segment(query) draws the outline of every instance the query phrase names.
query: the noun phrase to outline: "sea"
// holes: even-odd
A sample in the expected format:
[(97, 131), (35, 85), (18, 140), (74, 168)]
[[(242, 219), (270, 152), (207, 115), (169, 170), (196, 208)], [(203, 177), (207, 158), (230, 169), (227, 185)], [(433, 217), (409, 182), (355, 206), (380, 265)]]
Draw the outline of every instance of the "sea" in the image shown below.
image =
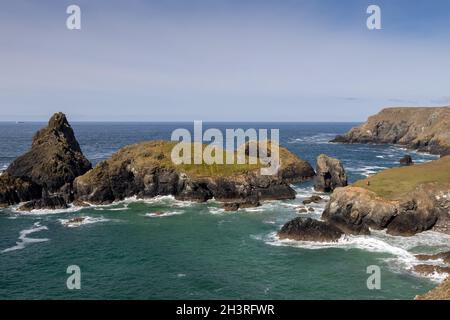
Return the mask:
[[(85, 208), (77, 207), (56, 211), (38, 210), (27, 213), (19, 213), (16, 207), (0, 210), (0, 299), (412, 299), (436, 286), (447, 275), (438, 273), (427, 277), (414, 273), (412, 269), (419, 262), (414, 255), (418, 253), (432, 253), (450, 250), (450, 236), (429, 231), (410, 237), (396, 237), (388, 235), (383, 231), (373, 231), (370, 236), (346, 236), (335, 243), (319, 243), (279, 240), (275, 234), (285, 222), (299, 216), (319, 219), (329, 196), (320, 194), (326, 201), (309, 206), (315, 211), (299, 214), (298, 209), (304, 199), (314, 194), (311, 181), (292, 185), (298, 194), (295, 200), (265, 202), (259, 207), (226, 212), (213, 200), (206, 203), (183, 202), (167, 196), (144, 200), (132, 198), (112, 204)], [(358, 123), (204, 123), (204, 128), (233, 129), (263, 128), (280, 130), (280, 144), (315, 166), (316, 157), (323, 153), (341, 160), (352, 182), (384, 169), (397, 166), (402, 155), (410, 154), (416, 164), (433, 160), (436, 156), (416, 152), (392, 145), (351, 145), (328, 143), (335, 135), (345, 133)], [(174, 129), (181, 128), (192, 130), (194, 123), (150, 123), (74, 122), (72, 126), (84, 153), (94, 165), (124, 146), (146, 140), (161, 139), (169, 140)], [(33, 134), (46, 123), (24, 123), (0, 122), (0, 169), (4, 169), (18, 156), (30, 147)], [(78, 266), (80, 271), (80, 289), (66, 285), (72, 275), (69, 266)], [(369, 285), (372, 266), (379, 266), (379, 290)], [(84, 217), (82, 224), (66, 224), (73, 217)]]

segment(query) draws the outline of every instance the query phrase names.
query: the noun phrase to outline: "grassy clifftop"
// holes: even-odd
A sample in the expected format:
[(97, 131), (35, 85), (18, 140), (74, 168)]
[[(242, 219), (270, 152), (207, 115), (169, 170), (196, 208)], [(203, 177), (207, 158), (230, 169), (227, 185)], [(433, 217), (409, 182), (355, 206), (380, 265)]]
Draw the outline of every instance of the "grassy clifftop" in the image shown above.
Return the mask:
[(447, 156), (440, 159), (426, 163), (411, 166), (388, 169), (365, 179), (357, 181), (352, 185), (367, 189), (386, 199), (398, 199), (413, 191), (418, 185), (426, 183), (446, 184), (450, 182), (450, 156)]
[[(194, 164), (193, 159), (191, 164), (184, 164), (176, 165), (172, 162), (171, 155), (172, 150), (179, 142), (165, 141), (148, 141), (126, 146), (111, 156), (107, 162), (110, 167), (121, 166), (125, 163), (133, 163), (133, 166), (137, 168), (154, 167), (172, 169), (194, 176), (211, 177), (222, 176), (222, 177), (238, 175), (261, 169), (264, 165), (259, 162), (256, 164), (249, 164), (249, 157), (246, 156), (246, 164), (237, 164), (237, 152), (222, 150), (224, 162), (228, 152), (234, 152), (235, 164), (208, 164), (203, 161), (202, 164)], [(280, 146), (280, 154), (281, 168), (286, 168), (290, 166), (294, 166), (299, 169), (309, 169), (310, 165), (305, 161), (299, 158), (286, 149)], [(86, 175), (95, 173), (95, 168)], [(203, 149), (207, 146), (203, 144)]]

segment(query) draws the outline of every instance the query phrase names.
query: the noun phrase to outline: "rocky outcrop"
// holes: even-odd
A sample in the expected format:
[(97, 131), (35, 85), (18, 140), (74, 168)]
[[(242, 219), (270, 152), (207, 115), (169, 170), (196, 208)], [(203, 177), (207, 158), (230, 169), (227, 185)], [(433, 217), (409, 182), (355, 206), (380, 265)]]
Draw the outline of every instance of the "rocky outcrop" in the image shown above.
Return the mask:
[[(332, 194), (321, 217), (327, 227), (332, 226), (345, 234), (360, 235), (370, 235), (370, 229), (381, 230), (386, 229), (387, 233), (396, 236), (410, 236), (428, 230), (450, 233), (450, 185), (445, 186), (432, 183), (418, 185), (413, 191), (398, 199), (389, 199), (379, 196), (374, 192), (365, 188), (354, 186), (336, 189)], [(303, 229), (309, 226), (305, 225), (301, 229), (303, 233), (309, 234)]]
[(409, 148), (441, 155), (450, 155), (450, 107), (429, 108), (423, 107), (421, 108), (388, 108), (373, 116), (369, 117), (368, 121), (360, 126), (352, 129), (346, 134), (342, 136), (338, 136), (331, 142), (352, 143), (367, 143), (398, 144), (406, 146)]
[(320, 154), (317, 159), (317, 164), (315, 181), (314, 188), (316, 191), (325, 192), (332, 192), (335, 188), (347, 186), (347, 177), (341, 161), (323, 154)]
[(413, 161), (411, 156), (410, 155), (406, 155), (402, 157), (399, 161), (400, 164), (404, 166), (408, 166), (413, 164)]
[(427, 293), (422, 295), (416, 296), (416, 300), (450, 300), (450, 277), (448, 277), (444, 282), (437, 287)]
[(19, 207), (18, 211), (27, 211), (47, 209), (49, 210), (64, 209), (68, 208), (68, 205), (65, 200), (62, 196), (54, 195), (56, 196), (50, 196), (44, 197), (40, 199), (34, 200), (27, 202)]
[[(419, 273), (425, 275), (432, 275), (438, 273), (443, 273), (450, 274), (450, 252), (442, 252), (436, 254), (428, 255), (424, 254), (416, 255), (416, 258), (424, 262), (424, 264), (419, 264), (414, 267), (414, 272)], [(450, 300), (450, 276), (444, 282), (437, 287), (433, 289), (427, 293), (416, 297), (417, 300)], [(443, 262), (438, 265), (434, 262), (439, 259)]]
[(244, 165), (174, 165), (170, 157), (171, 151), (176, 143), (167, 141), (149, 141), (125, 147), (117, 152), (109, 159), (98, 164), (95, 168), (84, 175), (77, 178), (74, 183), (76, 199), (91, 203), (107, 203), (133, 196), (141, 198), (149, 198), (161, 195), (174, 195), (177, 199), (203, 202), (213, 198), (224, 203), (225, 210), (235, 210), (242, 207), (259, 205), (260, 201), (268, 200), (291, 199), (295, 198), (295, 191), (289, 186), (289, 182), (296, 181), (302, 181), (312, 177), (314, 172), (307, 162), (300, 159), (285, 149), (280, 148), (281, 167), (277, 175), (260, 175), (260, 166)]
[(34, 135), (31, 148), (28, 152), (14, 160), (6, 171), (13, 177), (36, 183), (47, 188), (49, 192), (59, 192), (64, 185), (71, 184), (76, 177), (82, 175), (91, 169), (91, 164), (84, 156), (74, 134), (72, 129), (63, 113), (56, 113), (49, 119), (48, 126), (40, 130)]
[(339, 240), (343, 234), (341, 230), (333, 225), (326, 222), (315, 220), (310, 218), (306, 218), (306, 219), (298, 217), (290, 221), (284, 225), (278, 233), (278, 237), (281, 239), (288, 239), (300, 241), (332, 242)]
[(40, 197), (42, 193), (42, 187), (36, 184), (31, 181), (25, 181), (19, 178), (15, 178), (5, 172), (0, 175), (0, 207), (5, 207), (16, 204), (20, 202), (33, 200)]
[(418, 186), (416, 190), (404, 198), (399, 200), (389, 200), (378, 196), (373, 192), (363, 188), (356, 187), (338, 188), (332, 195), (323, 213), (322, 218), (326, 221), (335, 225), (346, 233), (355, 234), (370, 234), (369, 228), (380, 230), (387, 229), (387, 233), (398, 236), (410, 236), (431, 229), (436, 226), (439, 219), (448, 220), (448, 211), (444, 208), (448, 204), (442, 204), (435, 196), (436, 189), (431, 185)]
[[(0, 205), (6, 206), (26, 201), (36, 200), (23, 208), (42, 207), (53, 207), (56, 195), (63, 198), (65, 203), (73, 200), (72, 184), (75, 178), (91, 169), (91, 164), (84, 156), (76, 139), (72, 129), (63, 113), (56, 113), (50, 119), (47, 126), (36, 133), (33, 138), (31, 149), (26, 153), (15, 160), (0, 177)], [(43, 194), (48, 195), (44, 199)]]
[(306, 205), (307, 204), (315, 203), (319, 203), (323, 200), (322, 197), (321, 197), (317, 195), (313, 195), (309, 197), (302, 201), (302, 203)]

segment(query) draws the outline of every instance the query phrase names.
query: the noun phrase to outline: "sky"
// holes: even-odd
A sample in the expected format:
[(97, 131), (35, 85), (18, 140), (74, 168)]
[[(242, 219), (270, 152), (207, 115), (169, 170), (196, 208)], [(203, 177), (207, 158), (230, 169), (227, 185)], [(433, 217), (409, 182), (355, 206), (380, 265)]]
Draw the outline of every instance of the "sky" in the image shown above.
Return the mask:
[[(16, 0), (0, 2), (0, 121), (44, 121), (54, 112), (64, 111), (71, 121), (342, 121), (362, 121), (386, 106), (429, 106), (450, 105), (450, 1), (444, 0), (282, 0), (95, 0), (54, 0)], [(66, 9), (71, 3), (81, 7), (81, 30), (67, 30), (66, 25)], [(367, 7), (373, 3), (381, 8), (382, 30), (369, 30), (366, 25)]]

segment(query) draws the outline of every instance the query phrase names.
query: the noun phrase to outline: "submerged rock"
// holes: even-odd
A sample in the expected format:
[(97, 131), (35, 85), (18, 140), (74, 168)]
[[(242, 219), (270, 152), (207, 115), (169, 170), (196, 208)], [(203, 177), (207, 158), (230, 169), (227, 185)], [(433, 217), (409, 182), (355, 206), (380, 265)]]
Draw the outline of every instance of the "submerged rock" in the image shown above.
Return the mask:
[[(414, 267), (414, 271), (423, 275), (427, 276), (437, 274), (450, 274), (450, 252), (443, 252), (435, 254), (430, 255), (422, 254), (414, 256), (419, 260), (424, 261), (424, 264), (417, 265)], [(433, 289), (429, 292), (423, 295), (417, 296), (416, 299), (421, 300), (450, 300), (450, 276), (445, 281), (437, 287)], [(436, 260), (440, 259), (444, 262), (444, 266), (443, 264), (436, 265), (434, 261), (429, 260)], [(428, 260), (431, 264), (425, 264)]]
[(442, 259), (444, 263), (450, 265), (450, 251), (448, 252), (443, 252), (435, 254), (418, 254), (414, 256), (419, 260), (423, 261), (432, 260), (437, 260)]
[(328, 155), (320, 154), (317, 159), (317, 164), (315, 181), (314, 188), (316, 191), (325, 192), (330, 192), (339, 187), (347, 186), (347, 177), (345, 171), (341, 162), (337, 159), (326, 156)]
[(304, 219), (305, 218), (298, 217), (286, 223), (277, 234), (280, 239), (288, 239), (300, 241), (334, 242), (340, 239), (343, 234), (341, 230), (329, 223), (308, 218)]
[(319, 203), (323, 200), (322, 197), (321, 197), (317, 195), (312, 195), (311, 197), (307, 198), (301, 202), (306, 205), (306, 204), (315, 203)]

